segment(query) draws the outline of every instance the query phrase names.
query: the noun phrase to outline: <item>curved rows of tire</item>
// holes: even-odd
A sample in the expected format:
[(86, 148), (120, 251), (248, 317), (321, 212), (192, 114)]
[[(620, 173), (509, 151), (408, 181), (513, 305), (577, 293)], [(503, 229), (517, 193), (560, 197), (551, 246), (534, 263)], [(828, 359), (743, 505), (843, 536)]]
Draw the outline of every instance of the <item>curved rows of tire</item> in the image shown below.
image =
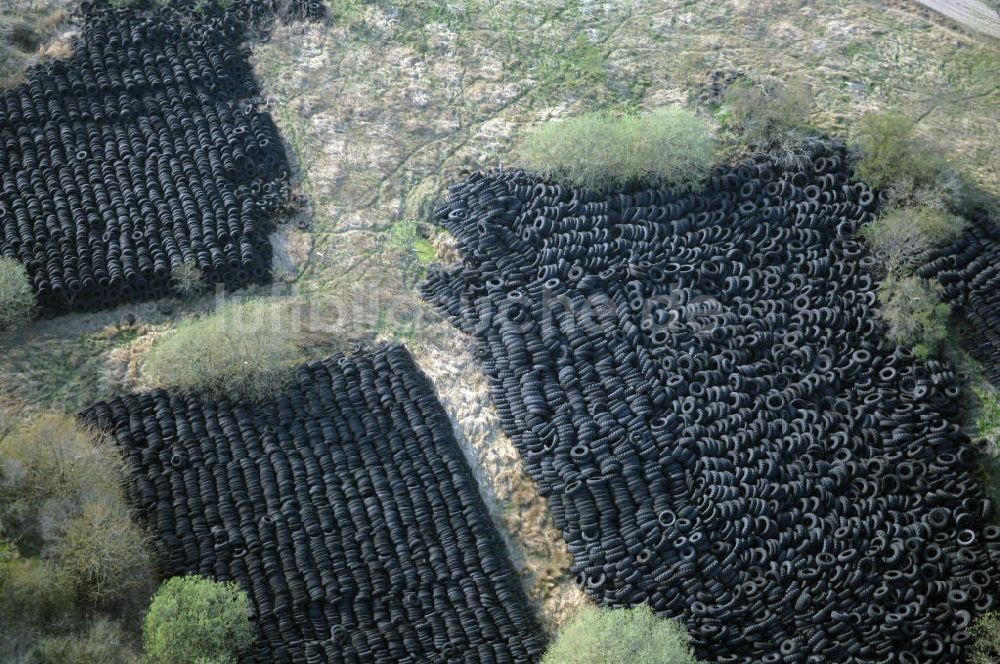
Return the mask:
[(84, 3), (81, 8), (83, 27), (71, 58), (30, 69), (26, 84), (0, 93), (0, 253), (25, 264), (44, 313), (105, 308), (124, 301), (147, 299), (169, 291), (173, 270), (184, 264), (196, 266), (204, 280), (236, 287), (266, 280), (270, 269), (269, 220), (288, 202), (288, 163), (270, 115), (257, 107), (257, 86), (238, 42), (245, 26), (242, 15), (262, 16), (270, 3), (254, 2), (228, 13), (207, 8), (193, 16), (193, 8), (114, 11), (105, 3)]
[(372, 356), (335, 357), (300, 366), (295, 384), (281, 398), (259, 403), (208, 401), (160, 390), (98, 403), (83, 418), (112, 432), (128, 461), (130, 499), (149, 523), (166, 574), (200, 573), (221, 579), (236, 579), (250, 592), (260, 639), (250, 662), (277, 662), (535, 662), (545, 643), (457, 444), (449, 422), (430, 385), (401, 346), (378, 349)]
[(956, 662), (968, 638), (971, 619), (997, 604), (1000, 579), (1000, 528), (984, 525), (992, 509), (969, 475), (975, 454), (955, 422), (960, 382), (951, 368), (935, 361), (922, 362), (887, 340), (878, 317), (873, 262), (854, 233), (878, 204), (868, 187), (850, 181), (851, 169), (840, 146), (823, 146), (802, 172), (784, 170), (763, 158), (715, 172), (701, 194), (641, 189), (602, 194), (560, 186), (515, 170), (477, 173), (453, 187), (437, 218), (457, 238), (463, 264), (431, 274), (422, 292), (456, 327), (474, 336), (498, 411), (568, 542), (578, 583), (597, 601), (617, 607), (647, 601), (659, 614), (685, 619), (702, 657), (715, 662)]
[(944, 288), (949, 302), (958, 308), (974, 328), (977, 355), (983, 360), (985, 373), (994, 385), (1000, 386), (1000, 301), (1000, 229), (986, 216), (974, 220), (963, 235), (951, 244), (934, 250), (916, 271), (921, 277), (937, 280)]

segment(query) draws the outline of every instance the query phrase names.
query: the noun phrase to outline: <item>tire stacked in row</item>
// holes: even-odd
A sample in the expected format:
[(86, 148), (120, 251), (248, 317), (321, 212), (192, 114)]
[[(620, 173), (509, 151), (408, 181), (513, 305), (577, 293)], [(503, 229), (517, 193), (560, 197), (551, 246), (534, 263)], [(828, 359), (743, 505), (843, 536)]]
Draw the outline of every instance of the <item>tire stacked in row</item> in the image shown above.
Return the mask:
[(974, 351), (983, 360), (986, 374), (993, 385), (1000, 386), (1000, 228), (984, 213), (971, 223), (968, 231), (952, 243), (934, 250), (918, 267), (917, 272), (922, 278), (935, 279), (943, 286), (948, 300), (972, 325), (974, 332)]
[(853, 182), (842, 148), (823, 145), (803, 171), (784, 170), (764, 157), (713, 173), (704, 191), (630, 190), (602, 193), (561, 186), (516, 170), (479, 173), (454, 186), (437, 219), (457, 238), (462, 265), (432, 273), (422, 292), (454, 325), (473, 336), (504, 427), (516, 444), (572, 551), (578, 583), (598, 602), (618, 607), (647, 602), (661, 615), (684, 618), (703, 658), (716, 662), (955, 662), (961, 656), (972, 618), (997, 605), (1000, 577), (1000, 529), (984, 525), (992, 508), (968, 475), (975, 455), (956, 423), (959, 381), (952, 368), (935, 361), (922, 362), (887, 340), (878, 316), (874, 265), (855, 233), (871, 217), (878, 200), (865, 185)]
[(184, 21), (185, 13), (162, 8), (152, 13), (87, 5), (84, 26), (71, 58), (30, 69), (26, 84), (0, 93), (0, 253), (25, 265), (44, 312), (107, 308), (120, 302), (153, 298), (170, 290), (172, 273), (182, 265), (196, 266), (204, 281), (237, 287), (269, 278), (270, 248), (267, 238), (272, 218), (288, 199), (288, 163), (271, 117), (251, 100), (259, 92), (239, 43), (244, 26), (235, 15), (218, 13)]
[(451, 425), (430, 385), (402, 346), (381, 348), (369, 356), (338, 356), (299, 367), (295, 384), (279, 398), (258, 403), (201, 400), (191, 395), (157, 390), (97, 404), (83, 418), (112, 433), (126, 457), (130, 499), (151, 528), (165, 575), (192, 573), (239, 581), (252, 598), (259, 638), (250, 662), (535, 662), (545, 643), (452, 432)]
[[(321, 0), (230, 0), (226, 2), (207, 2), (203, 0), (135, 0), (129, 4), (135, 9), (155, 11), (161, 9), (167, 9), (181, 13), (188, 23), (201, 23), (218, 21), (222, 16), (235, 19), (245, 25), (258, 25), (270, 23), (276, 18), (291, 20), (317, 20), (326, 16), (326, 4)], [(85, 19), (114, 8), (113, 2), (109, 0), (88, 0), (80, 3), (79, 12)]]

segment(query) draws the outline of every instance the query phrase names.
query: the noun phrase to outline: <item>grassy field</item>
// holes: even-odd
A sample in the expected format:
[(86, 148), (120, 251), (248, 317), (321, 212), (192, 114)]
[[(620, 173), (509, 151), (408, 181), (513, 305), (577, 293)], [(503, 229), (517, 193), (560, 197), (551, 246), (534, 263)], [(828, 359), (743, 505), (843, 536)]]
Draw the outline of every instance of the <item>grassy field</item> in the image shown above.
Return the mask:
[[(279, 283), (262, 291), (294, 299), (309, 352), (319, 354), (344, 346), (345, 340), (387, 338), (409, 343), (453, 418), (531, 595), (542, 608), (547, 627), (559, 625), (582, 600), (566, 575), (568, 557), (545, 507), (498, 427), (485, 384), (464, 341), (422, 304), (414, 290), (430, 263), (454, 258), (448, 239), (427, 222), (446, 185), (467, 170), (515, 163), (515, 145), (544, 120), (595, 110), (651, 110), (674, 102), (689, 105), (713, 120), (719, 109), (708, 93), (712, 72), (738, 71), (805, 80), (816, 98), (812, 124), (844, 138), (864, 112), (897, 107), (918, 120), (919, 131), (942, 140), (984, 187), (1000, 193), (1000, 162), (996, 161), (997, 105), (1000, 101), (1000, 46), (961, 32), (912, 3), (850, 0), (699, 2), (695, 0), (533, 0), (330, 0), (330, 17), (324, 23), (277, 26), (265, 43), (253, 44), (253, 62), (296, 167), (297, 186), (308, 200), (294, 217), (309, 222), (308, 232), (285, 226), (276, 239)], [(100, 398), (148, 384), (142, 373), (142, 356), (159, 335), (214, 305), (214, 294), (192, 301), (149, 304), (40, 322), (0, 344), (0, 416), (46, 408), (77, 410)]]

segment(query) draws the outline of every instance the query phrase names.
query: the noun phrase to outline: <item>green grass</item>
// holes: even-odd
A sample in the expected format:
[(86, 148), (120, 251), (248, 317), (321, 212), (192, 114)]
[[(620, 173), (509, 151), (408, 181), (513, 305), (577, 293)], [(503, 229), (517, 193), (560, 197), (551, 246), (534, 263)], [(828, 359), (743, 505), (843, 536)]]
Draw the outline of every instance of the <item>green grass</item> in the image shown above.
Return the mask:
[(421, 234), (423, 223), (411, 220), (402, 220), (393, 224), (388, 231), (387, 243), (388, 248), (413, 253), (421, 265), (427, 265), (434, 262), (437, 256), (435, 248)]
[(979, 411), (977, 415), (976, 426), (981, 436), (995, 438), (1000, 436), (1000, 395), (994, 389), (983, 386), (974, 386), (973, 390), (980, 403)]

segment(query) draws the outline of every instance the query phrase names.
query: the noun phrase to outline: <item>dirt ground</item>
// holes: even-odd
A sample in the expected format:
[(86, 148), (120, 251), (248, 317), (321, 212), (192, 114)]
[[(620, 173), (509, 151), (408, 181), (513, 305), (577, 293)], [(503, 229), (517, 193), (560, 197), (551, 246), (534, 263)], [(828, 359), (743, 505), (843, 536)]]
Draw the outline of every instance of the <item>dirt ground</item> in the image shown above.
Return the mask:
[[(851, 0), (729, 0), (708, 3), (697, 0), (393, 0), (330, 0), (330, 16), (324, 23), (279, 25), (251, 49), (272, 112), (297, 165), (297, 183), (310, 202), (298, 214), (311, 228), (295, 231), (293, 219), (275, 238), (277, 286), (266, 289), (300, 301), (311, 351), (329, 352), (351, 339), (391, 339), (409, 344), (423, 370), (431, 376), (546, 627), (554, 631), (583, 600), (567, 575), (569, 556), (545, 506), (499, 427), (486, 384), (469, 351), (469, 343), (420, 302), (416, 289), (430, 262), (455, 260), (449, 242), (429, 221), (447, 186), (465, 171), (516, 163), (515, 146), (528, 130), (546, 120), (596, 108), (644, 110), (676, 102), (692, 104), (709, 114), (714, 110), (699, 100), (715, 70), (804, 77), (816, 94), (815, 124), (845, 138), (860, 115), (877, 109), (900, 108), (917, 118), (920, 131), (941, 141), (987, 189), (1000, 191), (996, 138), (1000, 125), (1000, 46), (912, 3)], [(0, 344), (0, 417), (42, 408), (77, 410), (96, 400), (140, 385), (143, 350), (180, 320), (212, 307), (213, 294), (194, 301), (155, 303), (40, 322)]]

